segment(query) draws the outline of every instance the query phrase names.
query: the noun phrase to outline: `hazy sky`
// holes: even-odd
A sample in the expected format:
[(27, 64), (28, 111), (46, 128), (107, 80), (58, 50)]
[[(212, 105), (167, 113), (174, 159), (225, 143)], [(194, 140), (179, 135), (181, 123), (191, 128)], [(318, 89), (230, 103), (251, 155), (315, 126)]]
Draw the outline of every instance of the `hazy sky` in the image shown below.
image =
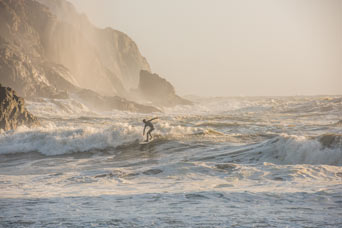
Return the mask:
[(136, 42), (143, 56), (145, 56), (150, 64), (153, 72), (157, 73), (171, 82), (175, 87), (177, 92), (182, 95), (191, 94), (215, 96), (248, 95), (303, 95), (326, 94), (342, 94), (342, 0), (72, 0), (80, 11), (87, 14), (91, 22), (100, 27), (105, 27), (109, 26), (126, 33)]

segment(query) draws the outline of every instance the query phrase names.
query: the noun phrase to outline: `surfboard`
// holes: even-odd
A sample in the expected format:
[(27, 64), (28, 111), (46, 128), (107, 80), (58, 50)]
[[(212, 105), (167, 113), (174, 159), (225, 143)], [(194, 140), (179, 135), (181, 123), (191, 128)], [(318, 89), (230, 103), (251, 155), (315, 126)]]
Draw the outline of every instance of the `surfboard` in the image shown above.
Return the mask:
[(154, 140), (154, 138), (148, 141), (149, 142), (143, 141), (138, 144), (145, 145), (143, 144), (148, 144)]

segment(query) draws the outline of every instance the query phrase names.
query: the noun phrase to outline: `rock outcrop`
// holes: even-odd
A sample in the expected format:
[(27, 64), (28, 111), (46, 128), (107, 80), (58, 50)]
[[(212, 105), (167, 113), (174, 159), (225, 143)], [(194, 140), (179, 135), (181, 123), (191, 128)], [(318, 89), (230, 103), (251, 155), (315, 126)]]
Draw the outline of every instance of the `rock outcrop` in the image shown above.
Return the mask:
[(138, 91), (143, 97), (151, 102), (156, 105), (169, 107), (177, 105), (191, 105), (191, 102), (176, 95), (174, 87), (165, 79), (161, 77), (157, 74), (153, 74), (147, 71), (143, 70), (140, 73), (140, 77)]
[(0, 83), (0, 128), (6, 131), (9, 130), (14, 129), (21, 125), (28, 125), (26, 126), (38, 125), (39, 123), (38, 119), (28, 112), (25, 107), (24, 99), (17, 96), (14, 90), (8, 87), (3, 87)]

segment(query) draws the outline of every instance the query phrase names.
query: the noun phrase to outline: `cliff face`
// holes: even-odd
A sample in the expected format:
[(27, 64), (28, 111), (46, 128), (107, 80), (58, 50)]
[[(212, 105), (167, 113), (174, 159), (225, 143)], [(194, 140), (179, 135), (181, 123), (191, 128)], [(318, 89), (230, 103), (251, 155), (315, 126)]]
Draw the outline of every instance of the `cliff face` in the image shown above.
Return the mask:
[(41, 53), (43, 52), (37, 31), (30, 25), (28, 20), (29, 14), (34, 14), (40, 12), (44, 9), (33, 11), (26, 12), (25, 9), (28, 8), (36, 9), (39, 7), (38, 3), (27, 1), (8, 1), (0, 0), (0, 70), (1, 82), (5, 85), (13, 88), (22, 96), (28, 97), (36, 95), (40, 96), (44, 96), (46, 92), (51, 95), (55, 92), (53, 87), (51, 87), (45, 77), (39, 73), (37, 59), (41, 59)]
[(139, 73), (140, 69), (151, 70), (145, 58), (141, 56), (136, 44), (125, 34), (110, 28), (102, 29), (98, 29), (90, 23), (85, 15), (78, 14), (73, 5), (63, 0), (40, 0), (38, 1), (47, 6), (57, 18), (57, 21), (50, 25), (48, 29), (48, 37), (46, 37), (45, 49), (47, 57), (52, 61), (63, 65), (67, 67), (75, 77), (79, 86), (97, 91), (97, 92), (108, 95), (125, 95), (125, 92), (132, 88), (136, 88), (139, 80)]
[(17, 96), (15, 92), (10, 88), (6, 87), (2, 87), (0, 83), (0, 129), (9, 130), (14, 129), (21, 125), (25, 125), (30, 126), (40, 124), (36, 117), (29, 113), (24, 106), (24, 99)]
[[(14, 89), (21, 96), (27, 98), (38, 97), (66, 99), (75, 96), (86, 104), (101, 110), (118, 109), (123, 110), (143, 112), (160, 111), (155, 108), (142, 105), (127, 100), (127, 98), (135, 98), (131, 91), (137, 88), (140, 80), (139, 71), (149, 72), (150, 68), (146, 60), (140, 53), (135, 43), (125, 34), (110, 28), (102, 29), (97, 28), (90, 23), (85, 15), (78, 14), (73, 5), (64, 0), (0, 0), (0, 83)], [(177, 97), (173, 90), (171, 98), (165, 96), (167, 104), (183, 103), (183, 99)], [(162, 103), (148, 95), (157, 104)], [(153, 85), (160, 86), (157, 81)]]
[[(59, 71), (56, 72), (54, 67), (51, 66), (54, 64), (42, 63), (41, 61), (33, 59), (26, 55), (21, 51), (19, 47), (4, 43), (0, 43), (0, 82), (7, 86), (9, 86), (17, 91), (20, 96), (27, 97), (33, 97), (37, 96), (41, 97), (58, 98), (67, 98), (66, 93), (61, 90), (58, 90), (58, 85), (54, 85), (49, 82), (49, 77), (51, 80), (53, 75), (56, 75), (62, 79), (60, 80), (66, 81)], [(66, 68), (65, 70), (65, 75), (68, 75)], [(63, 66), (57, 66), (55, 67), (63, 68)]]
[[(50, 93), (49, 97), (55, 97), (54, 85), (47, 80), (46, 71), (47, 63), (64, 66), (69, 71), (59, 75), (66, 80), (79, 87), (90, 89), (105, 95), (119, 95), (124, 96), (129, 89), (137, 86), (140, 69), (150, 70), (146, 60), (141, 55), (135, 43), (127, 35), (112, 29), (99, 29), (93, 26), (84, 15), (79, 15), (71, 4), (62, 0), (40, 0), (41, 4), (32, 0), (0, 0), (0, 74), (6, 76), (2, 80), (3, 84), (13, 87), (23, 96), (46, 96)], [(49, 72), (54, 70), (49, 68)]]

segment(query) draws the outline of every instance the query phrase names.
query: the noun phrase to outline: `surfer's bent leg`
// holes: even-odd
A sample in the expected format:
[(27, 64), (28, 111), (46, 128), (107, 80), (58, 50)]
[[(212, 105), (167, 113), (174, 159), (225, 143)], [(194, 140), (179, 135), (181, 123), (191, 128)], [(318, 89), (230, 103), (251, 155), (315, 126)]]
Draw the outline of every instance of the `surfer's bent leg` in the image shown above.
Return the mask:
[(151, 140), (152, 138), (151, 132), (155, 129), (153, 128), (151, 128), (147, 133), (147, 141), (149, 141), (148, 137), (149, 139), (149, 136)]

